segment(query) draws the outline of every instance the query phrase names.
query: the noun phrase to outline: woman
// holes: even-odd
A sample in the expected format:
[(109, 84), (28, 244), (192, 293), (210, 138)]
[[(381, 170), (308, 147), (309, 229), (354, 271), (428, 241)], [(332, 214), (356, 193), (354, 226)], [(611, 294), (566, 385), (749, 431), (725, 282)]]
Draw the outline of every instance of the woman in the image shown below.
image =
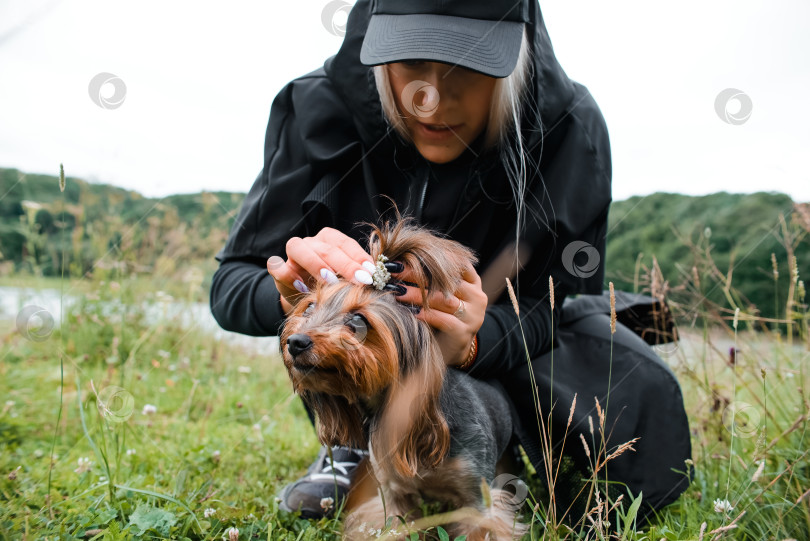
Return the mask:
[[(604, 322), (604, 314), (574, 309), (576, 323), (561, 308), (565, 295), (601, 293), (611, 170), (609, 142), (603, 117), (586, 88), (570, 80), (556, 61), (537, 3), (531, 0), (429, 1), (359, 0), (351, 12), (343, 45), (324, 67), (289, 83), (274, 100), (266, 136), (264, 166), (247, 197), (226, 245), (217, 257), (221, 264), (212, 281), (211, 311), (224, 328), (251, 335), (275, 335), (298, 294), (316, 281), (344, 279), (367, 284), (370, 259), (358, 242), (367, 232), (356, 224), (391, 218), (392, 200), (403, 214), (472, 248), (481, 262), (465, 274), (463, 284), (451, 299), (433, 299), (432, 309), (416, 315), (435, 328), (447, 365), (465, 369), (474, 377), (499, 381), (514, 404), (516, 421), (523, 422), (518, 437), (536, 467), (542, 462), (526, 354), (532, 358), (544, 413), (554, 400), (552, 435), (562, 436), (574, 392), (590, 404), (596, 395), (604, 406), (610, 376), (612, 383), (608, 424), (615, 423), (609, 446), (638, 436), (637, 453), (621, 456), (610, 470), (610, 479), (622, 482), (654, 508), (673, 501), (689, 482), (670, 471), (689, 457), (689, 437), (678, 384), (666, 368), (630, 331), (620, 328), (612, 364), (604, 344), (609, 344), (609, 323), (593, 331), (593, 321)], [(335, 477), (345, 493), (361, 451), (335, 448), (331, 462), (323, 450), (307, 475), (284, 489), (282, 507), (318, 517), (322, 498), (335, 495)], [(389, 286), (403, 303), (415, 303), (419, 294), (407, 284), (407, 270), (392, 262), (389, 267), (399, 282)], [(518, 293), (522, 326), (504, 291), (504, 276), (512, 277)], [(584, 431), (592, 405), (577, 408), (572, 430)], [(584, 450), (570, 445), (565, 449), (582, 471), (588, 466)], [(553, 276), (556, 297), (553, 312), (549, 300), (549, 276)], [(554, 373), (550, 373), (552, 336), (555, 340)]]

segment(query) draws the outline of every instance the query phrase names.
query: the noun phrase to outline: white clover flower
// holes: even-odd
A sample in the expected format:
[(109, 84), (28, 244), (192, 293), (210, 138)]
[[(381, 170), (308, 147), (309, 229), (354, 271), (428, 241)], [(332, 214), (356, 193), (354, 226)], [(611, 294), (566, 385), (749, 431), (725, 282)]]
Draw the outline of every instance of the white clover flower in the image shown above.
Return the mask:
[(332, 507), (334, 503), (334, 499), (330, 497), (325, 497), (320, 500), (320, 504), (321, 508), (325, 511), (329, 511)]
[(239, 536), (239, 530), (235, 527), (230, 527), (226, 532), (229, 541), (237, 541)]
[(160, 349), (162, 350), (158, 350), (157, 354), (162, 357), (162, 358), (167, 359), (171, 356), (170, 352)]
[(78, 474), (83, 474), (91, 469), (92, 463), (89, 458), (85, 457), (80, 457), (77, 462), (78, 462), (78, 467), (73, 471)]
[(209, 518), (215, 514), (216, 513), (216, 509), (212, 508), (206, 508), (204, 511), (204, 518)]
[(219, 463), (221, 459), (221, 452), (218, 450), (213, 451), (211, 458), (215, 463)]
[(253, 513), (249, 513), (245, 518), (245, 520), (256, 520), (256, 518), (254, 514)]
[(142, 410), (142, 415), (148, 415), (153, 414), (157, 412), (157, 408), (155, 405), (149, 404), (145, 404)]
[(127, 449), (125, 453), (128, 456), (134, 455), (136, 454), (136, 450), (131, 448), (132, 449)]
[(40, 449), (36, 449), (33, 453), (34, 457), (37, 458), (41, 458), (44, 456), (44, 452)]
[(714, 499), (714, 511), (718, 513), (727, 513), (732, 512), (734, 508), (728, 500)]

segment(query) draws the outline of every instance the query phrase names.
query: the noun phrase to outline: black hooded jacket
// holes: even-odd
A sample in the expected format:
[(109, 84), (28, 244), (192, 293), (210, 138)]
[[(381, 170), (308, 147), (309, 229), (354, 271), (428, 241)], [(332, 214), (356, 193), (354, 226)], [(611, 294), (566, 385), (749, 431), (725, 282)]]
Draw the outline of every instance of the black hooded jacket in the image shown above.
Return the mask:
[[(214, 276), (211, 293), (211, 310), (222, 328), (250, 335), (276, 335), (283, 320), (278, 293), (265, 265), (269, 255), (286, 257), (285, 244), (289, 238), (315, 235), (322, 227), (331, 226), (362, 242), (367, 232), (357, 223), (377, 222), (389, 215), (392, 198), (401, 212), (473, 249), (479, 257), (478, 273), (483, 276), (506, 247), (515, 244), (516, 209), (509, 183), (497, 151), (469, 150), (448, 165), (428, 163), (411, 145), (401, 140), (385, 121), (371, 68), (360, 64), (359, 53), (371, 11), (370, 0), (359, 0), (351, 11), (343, 44), (337, 55), (328, 59), (324, 67), (290, 82), (273, 101), (266, 136), (263, 167), (248, 194), (225, 247), (216, 255), (221, 264)], [(533, 68), (521, 126), (530, 165), (525, 199), (526, 219), (520, 242), (522, 255), (530, 254), (516, 280), (522, 325), (529, 353), (533, 358), (550, 349), (553, 320), (548, 300), (549, 274), (554, 277), (557, 307), (566, 294), (602, 292), (607, 212), (610, 203), (611, 163), (607, 131), (601, 112), (585, 87), (570, 80), (557, 62), (537, 3), (532, 1), (528, 36), (531, 44)], [(504, 293), (490, 303), (479, 336), (479, 353), (470, 374), (483, 378), (501, 375), (526, 359), (516, 314)], [(576, 240), (597, 248), (602, 262), (593, 274), (572, 271), (563, 259), (563, 249)], [(502, 275), (493, 282), (503, 285)]]

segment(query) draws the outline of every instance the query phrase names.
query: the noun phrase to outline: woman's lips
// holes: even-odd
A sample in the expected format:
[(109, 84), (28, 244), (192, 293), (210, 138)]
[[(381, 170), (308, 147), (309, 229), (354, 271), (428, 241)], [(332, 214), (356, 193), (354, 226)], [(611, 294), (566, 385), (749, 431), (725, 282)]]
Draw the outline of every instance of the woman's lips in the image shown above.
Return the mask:
[(456, 133), (464, 124), (455, 125), (439, 124), (425, 124), (417, 121), (417, 129), (422, 138), (433, 141), (443, 141), (451, 138), (456, 137)]

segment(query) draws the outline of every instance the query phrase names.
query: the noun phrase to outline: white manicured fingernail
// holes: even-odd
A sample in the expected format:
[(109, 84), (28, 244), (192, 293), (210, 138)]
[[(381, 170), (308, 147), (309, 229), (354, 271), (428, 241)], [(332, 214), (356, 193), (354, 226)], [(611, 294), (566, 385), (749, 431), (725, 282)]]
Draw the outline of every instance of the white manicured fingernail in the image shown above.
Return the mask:
[(370, 286), (373, 282), (372, 275), (364, 270), (357, 270), (354, 274), (356, 280), (362, 283)]
[(300, 280), (294, 280), (293, 285), (299, 292), (304, 293), (309, 293), (309, 290), (307, 286)]
[(329, 284), (333, 284), (338, 282), (339, 280), (335, 274), (328, 269), (324, 268), (320, 270), (321, 277)]
[(377, 270), (375, 264), (369, 261), (366, 261), (362, 263), (362, 267), (372, 274)]

